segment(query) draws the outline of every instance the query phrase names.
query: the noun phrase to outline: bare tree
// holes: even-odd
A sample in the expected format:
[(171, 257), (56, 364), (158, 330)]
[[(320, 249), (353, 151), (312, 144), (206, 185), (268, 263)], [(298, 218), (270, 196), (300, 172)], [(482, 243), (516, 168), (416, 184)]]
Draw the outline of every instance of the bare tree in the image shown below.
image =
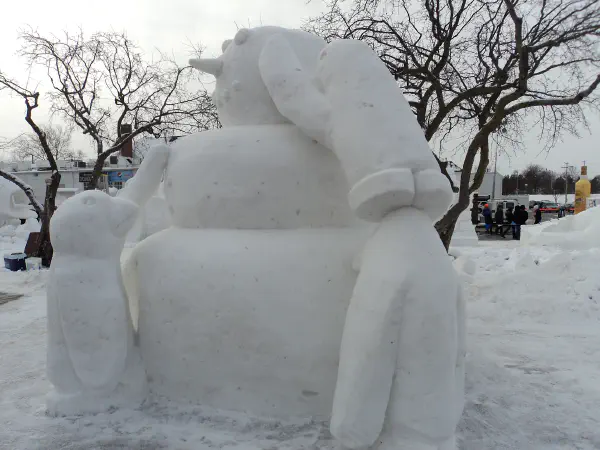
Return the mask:
[[(90, 187), (96, 186), (106, 159), (129, 141), (143, 135), (151, 135), (156, 137), (187, 133), (219, 126), (216, 110), (209, 95), (198, 83), (193, 90), (188, 87), (198, 78), (190, 66), (180, 66), (162, 54), (156, 61), (147, 61), (139, 48), (124, 33), (97, 33), (87, 39), (81, 31), (75, 34), (64, 33), (61, 37), (45, 36), (34, 30), (28, 30), (21, 33), (22, 46), (20, 54), (28, 58), (28, 63), (45, 67), (53, 89), (51, 95), (52, 111), (74, 124), (93, 140), (96, 149), (97, 158)], [(123, 125), (129, 125), (129, 131)]]
[(41, 227), (35, 255), (41, 257), (44, 265), (49, 266), (53, 253), (49, 232), (50, 220), (56, 208), (55, 201), (61, 178), (54, 155), (46, 134), (33, 118), (33, 112), (39, 105), (40, 93), (29, 89), (20, 85), (0, 72), (0, 90), (7, 90), (23, 99), (25, 104), (25, 120), (28, 124), (38, 139), (40, 147), (44, 150), (45, 156), (50, 166), (52, 172), (46, 190), (43, 209), (34, 196), (33, 190), (15, 175), (0, 170), (0, 176), (13, 182), (24, 191), (41, 222)]
[[(329, 40), (337, 38), (352, 38), (367, 41), (378, 54), (405, 93), (427, 140), (438, 143), (441, 148), (450, 143), (464, 151), (458, 201), (435, 226), (444, 244), (448, 248), (459, 214), (470, 204), (469, 198), (480, 186), (490, 159), (490, 145), (509, 145), (513, 147), (522, 144), (521, 134), (527, 128), (536, 128), (548, 148), (552, 147), (564, 132), (576, 133), (579, 125), (586, 124), (583, 106), (596, 106), (598, 99), (594, 92), (600, 83), (600, 8), (595, 0), (355, 0), (347, 2), (330, 0), (327, 13), (308, 21), (305, 27)], [(436, 155), (442, 171), (447, 175), (446, 164)]]
[[(75, 151), (71, 149), (71, 138), (73, 130), (73, 126), (51, 125), (40, 125), (40, 128), (44, 133), (54, 157), (57, 160), (64, 160), (83, 159), (85, 155), (80, 151)], [(39, 140), (37, 134), (33, 133), (24, 133), (4, 144), (4, 148), (9, 152), (12, 159), (18, 161), (32, 160), (33, 161), (40, 161), (47, 160), (46, 153)]]

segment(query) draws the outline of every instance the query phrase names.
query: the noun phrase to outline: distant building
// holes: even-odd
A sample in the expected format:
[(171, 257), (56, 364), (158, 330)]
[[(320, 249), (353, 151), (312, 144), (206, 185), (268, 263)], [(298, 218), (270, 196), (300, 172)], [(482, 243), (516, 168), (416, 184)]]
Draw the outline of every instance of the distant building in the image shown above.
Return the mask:
[[(481, 185), (477, 190), (478, 195), (489, 196), (492, 198), (502, 198), (502, 191), (503, 175), (498, 172), (494, 173), (488, 170), (484, 175)], [(451, 161), (448, 161), (448, 169), (454, 171), (457, 180), (459, 183), (462, 171), (460, 167)], [(470, 182), (472, 182), (476, 173), (471, 174)], [(495, 186), (494, 183), (494, 177), (495, 179)]]
[[(57, 161), (61, 177), (57, 198), (57, 205), (67, 198), (86, 189), (91, 178), (93, 166), (93, 162), (88, 164), (81, 161)], [(47, 162), (40, 163), (22, 162), (12, 163), (0, 162), (0, 169), (15, 175), (32, 188), (36, 198), (40, 203), (44, 202), (46, 187), (46, 180), (50, 179), (52, 173), (47, 167)], [(101, 180), (102, 188), (112, 187), (120, 189), (128, 179), (132, 178), (138, 167), (130, 164), (119, 156), (108, 161), (103, 170), (103, 176)]]
[[(502, 193), (503, 175), (497, 172), (485, 172), (481, 185), (477, 191), (478, 194), (486, 196), (488, 195), (492, 198), (502, 198)], [(475, 174), (471, 174), (471, 182), (475, 175)], [(494, 177), (495, 179), (495, 185), (494, 182)]]

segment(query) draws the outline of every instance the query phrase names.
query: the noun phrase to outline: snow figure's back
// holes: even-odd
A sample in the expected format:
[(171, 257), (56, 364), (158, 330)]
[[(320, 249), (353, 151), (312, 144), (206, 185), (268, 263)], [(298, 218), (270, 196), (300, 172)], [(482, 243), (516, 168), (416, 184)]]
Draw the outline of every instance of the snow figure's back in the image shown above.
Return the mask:
[(174, 226), (148, 237), (135, 248), (130, 272), (139, 309), (140, 344), (151, 389), (171, 399), (199, 402), (214, 407), (282, 417), (301, 415), (327, 418), (333, 410), (331, 431), (348, 448), (451, 450), (456, 424), (462, 408), (464, 335), (462, 299), (458, 277), (431, 223), (448, 208), (453, 195), (446, 179), (442, 176), (407, 103), (390, 74), (365, 43), (344, 40), (329, 44), (307, 33), (270, 27), (239, 31), (233, 40), (225, 42), (219, 58), (191, 60), (193, 66), (216, 77), (215, 99), (224, 128), (182, 138), (173, 145), (165, 175), (165, 197)]
[(305, 32), (272, 27), (240, 30), (232, 40), (224, 43), (221, 57), (191, 61), (192, 66), (216, 76), (215, 98), (223, 128), (180, 138), (172, 144), (164, 181), (165, 200), (174, 226), (152, 235), (137, 245), (127, 266), (127, 290), (138, 313), (140, 344), (152, 390), (174, 400), (191, 400), (222, 409), (247, 411), (274, 416), (308, 415), (326, 418), (330, 414), (337, 373), (337, 362), (345, 312), (357, 276), (351, 264), (368, 236), (369, 225), (356, 220), (346, 200), (348, 187), (343, 170), (334, 153), (305, 134), (281, 112), (267, 90), (259, 61), (268, 40), (282, 34), (291, 42), (291, 49), (305, 72), (314, 73), (325, 41)]

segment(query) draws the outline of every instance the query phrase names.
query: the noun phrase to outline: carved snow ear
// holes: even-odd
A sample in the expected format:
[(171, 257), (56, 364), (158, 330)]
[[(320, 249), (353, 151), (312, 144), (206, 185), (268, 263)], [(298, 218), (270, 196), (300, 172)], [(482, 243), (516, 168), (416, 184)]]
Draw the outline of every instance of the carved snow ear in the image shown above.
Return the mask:
[(211, 74), (216, 77), (220, 76), (222, 72), (223, 68), (223, 61), (217, 58), (195, 58), (189, 60), (189, 64), (193, 67), (202, 72), (206, 73)]
[(236, 34), (234, 38), (234, 40), (235, 44), (240, 45), (241, 45), (247, 41), (250, 36), (250, 30), (249, 30), (245, 28), (241, 28)]
[(229, 46), (232, 42), (232, 40), (230, 39), (226, 40), (222, 43), (222, 52), (225, 53), (225, 52)]
[(328, 146), (327, 137), (327, 128), (329, 123), (330, 109), (327, 99), (317, 88), (313, 82), (311, 75), (304, 70), (303, 66), (289, 42), (282, 34), (275, 34), (265, 44), (259, 57), (259, 70), (264, 83), (272, 99), (280, 113), (299, 128), (307, 135), (323, 145)]

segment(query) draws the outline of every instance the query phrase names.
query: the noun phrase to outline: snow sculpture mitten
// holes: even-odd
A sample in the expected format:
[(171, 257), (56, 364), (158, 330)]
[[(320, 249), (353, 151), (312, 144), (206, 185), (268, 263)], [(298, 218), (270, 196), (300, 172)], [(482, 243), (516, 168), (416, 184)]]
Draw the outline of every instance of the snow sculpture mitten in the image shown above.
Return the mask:
[(389, 212), (405, 206), (413, 206), (426, 212), (433, 221), (442, 216), (451, 203), (453, 195), (447, 179), (442, 175), (425, 139), (404, 96), (383, 64), (364, 42), (352, 40), (339, 40), (328, 45), (321, 53), (316, 75), (312, 77), (304, 71), (291, 48), (283, 36), (275, 35), (265, 46), (260, 56), (259, 65), (264, 82), (280, 112), (310, 136), (335, 152), (343, 166), (350, 186), (349, 203), (359, 218), (377, 223)]

